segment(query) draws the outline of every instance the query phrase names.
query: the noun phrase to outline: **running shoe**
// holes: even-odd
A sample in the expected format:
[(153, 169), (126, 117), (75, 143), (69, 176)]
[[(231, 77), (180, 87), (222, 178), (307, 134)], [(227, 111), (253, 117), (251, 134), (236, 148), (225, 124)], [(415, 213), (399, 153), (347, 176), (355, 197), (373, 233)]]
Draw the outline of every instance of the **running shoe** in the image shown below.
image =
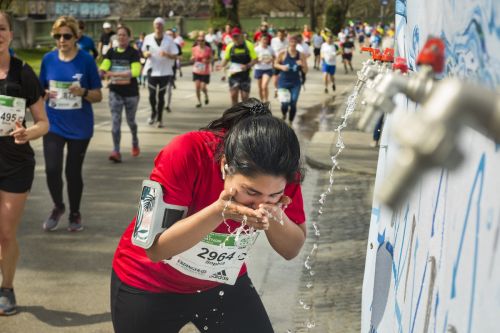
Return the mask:
[(153, 118), (149, 118), (148, 120), (148, 124), (151, 125), (153, 125), (155, 121), (154, 120)]
[(157, 125), (157, 128), (163, 128), (163, 122), (161, 121), (159, 121)]
[(109, 160), (114, 162), (115, 163), (120, 163), (122, 162), (122, 158), (120, 153), (115, 151), (113, 151), (109, 156), (108, 158)]
[(0, 288), (0, 315), (7, 316), (9, 316), (17, 313), (16, 299), (15, 296), (13, 289), (4, 288)]
[(336, 91), (336, 86), (334, 82), (332, 85), (333, 92), (334, 91)]
[(50, 215), (43, 223), (43, 230), (46, 231), (52, 231), (56, 230), (60, 219), (64, 213), (65, 211), (65, 207), (63, 206), (62, 208), (54, 207)]
[(81, 220), (81, 214), (79, 213), (71, 213), (69, 217), (69, 220), (68, 231), (73, 232), (83, 231), (83, 226)]
[(202, 104), (200, 103), (198, 103), (198, 105), (197, 103), (195, 107), (197, 108), (201, 108)]
[(166, 111), (170, 113), (172, 111), (170, 107), (168, 105), (166, 108)]
[(140, 152), (140, 150), (139, 146), (133, 146), (132, 149), (131, 153), (133, 157), (135, 157), (139, 156)]

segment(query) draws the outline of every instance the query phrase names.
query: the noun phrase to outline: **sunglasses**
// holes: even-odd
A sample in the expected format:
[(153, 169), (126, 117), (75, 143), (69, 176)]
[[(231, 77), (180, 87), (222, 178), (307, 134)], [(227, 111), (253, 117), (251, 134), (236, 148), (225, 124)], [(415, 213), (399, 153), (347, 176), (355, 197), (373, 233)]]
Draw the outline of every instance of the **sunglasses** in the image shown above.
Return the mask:
[(60, 40), (60, 39), (62, 36), (64, 40), (69, 40), (73, 38), (73, 34), (67, 33), (63, 34), (54, 34), (53, 37), (55, 40)]

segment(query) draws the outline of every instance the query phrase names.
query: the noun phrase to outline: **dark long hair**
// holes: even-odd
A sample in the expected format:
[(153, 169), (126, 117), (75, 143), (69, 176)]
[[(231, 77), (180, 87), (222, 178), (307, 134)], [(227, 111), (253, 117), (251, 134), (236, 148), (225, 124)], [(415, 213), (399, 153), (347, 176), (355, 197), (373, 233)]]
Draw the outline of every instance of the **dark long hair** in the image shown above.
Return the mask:
[(292, 129), (283, 121), (272, 116), (267, 103), (265, 105), (255, 98), (251, 98), (245, 102), (239, 103), (226, 110), (220, 118), (213, 121), (201, 130), (211, 131), (223, 138), (223, 143), (218, 149), (218, 158), (225, 156), (230, 173), (238, 173), (251, 177), (260, 174), (265, 174), (285, 177), (288, 182), (300, 182), (303, 175), (300, 156), (300, 146), (297, 137)]

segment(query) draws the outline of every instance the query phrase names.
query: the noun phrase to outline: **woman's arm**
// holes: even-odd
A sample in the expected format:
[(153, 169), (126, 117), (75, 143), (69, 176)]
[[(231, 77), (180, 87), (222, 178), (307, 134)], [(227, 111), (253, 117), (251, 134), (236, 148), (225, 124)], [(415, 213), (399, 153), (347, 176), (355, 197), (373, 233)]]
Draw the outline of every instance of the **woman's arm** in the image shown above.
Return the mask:
[(94, 103), (102, 101), (102, 95), (101, 90), (100, 88), (94, 89), (89, 89), (81, 87), (75, 86), (73, 86), (69, 88), (69, 89), (72, 94), (76, 96), (81, 96), (81, 97), (86, 99), (89, 103)]
[(27, 142), (38, 138), (46, 134), (49, 128), (49, 124), (47, 116), (45, 111), (43, 98), (41, 96), (34, 104), (29, 107), (33, 117), (34, 123), (35, 124), (25, 129), (18, 121), (16, 124), (16, 129), (10, 134), (15, 138), (15, 143), (19, 144), (23, 144)]
[[(224, 190), (217, 201), (194, 214), (187, 217), (175, 223), (161, 234), (157, 239), (152, 247), (146, 250), (148, 257), (155, 262), (170, 258), (189, 249), (201, 241), (204, 237), (215, 229), (222, 221), (222, 214), (223, 210), (226, 219), (241, 220), (243, 215), (254, 221), (262, 218), (262, 215), (257, 211), (237, 203), (233, 201), (228, 204), (228, 202), (234, 194)], [(255, 222), (251, 225), (258, 229), (263, 229), (268, 226), (261, 222), (259, 228), (259, 223)]]
[[(261, 205), (260, 208), (271, 213), (272, 217), (269, 217), (269, 228), (265, 231), (268, 240), (273, 249), (285, 259), (290, 260), (296, 257), (300, 251), (306, 239), (306, 227), (305, 223), (297, 224), (290, 220), (284, 211), (276, 205)], [(281, 225), (281, 218), (283, 223)]]

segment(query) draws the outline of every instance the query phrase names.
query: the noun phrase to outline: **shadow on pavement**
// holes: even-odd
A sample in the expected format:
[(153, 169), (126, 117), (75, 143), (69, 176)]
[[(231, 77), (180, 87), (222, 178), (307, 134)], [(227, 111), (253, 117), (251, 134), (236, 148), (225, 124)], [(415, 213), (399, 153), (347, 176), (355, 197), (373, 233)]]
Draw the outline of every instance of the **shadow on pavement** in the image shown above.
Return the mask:
[(55, 310), (47, 309), (42, 306), (22, 306), (19, 310), (23, 312), (30, 313), (36, 317), (39, 320), (51, 326), (58, 327), (70, 327), (88, 325), (111, 321), (111, 313), (109, 312), (89, 315), (73, 312)]

